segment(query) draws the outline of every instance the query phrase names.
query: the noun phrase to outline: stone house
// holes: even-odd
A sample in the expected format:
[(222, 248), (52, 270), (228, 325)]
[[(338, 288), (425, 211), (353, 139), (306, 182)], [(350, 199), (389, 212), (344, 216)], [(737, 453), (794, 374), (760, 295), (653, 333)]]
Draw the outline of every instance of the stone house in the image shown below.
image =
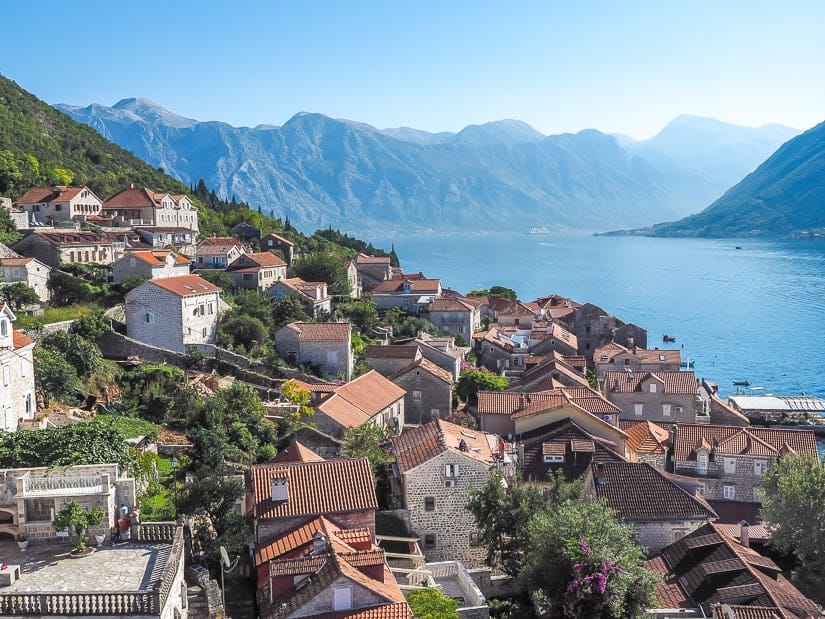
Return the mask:
[(584, 496), (591, 501), (603, 500), (614, 511), (619, 519), (632, 526), (639, 538), (639, 542), (649, 555), (657, 553), (663, 548), (677, 541), (704, 525), (717, 519), (718, 515), (704, 499), (685, 489), (662, 471), (647, 463), (623, 462), (612, 461), (592, 464), (584, 478)]
[(185, 353), (188, 346), (215, 343), (219, 319), (220, 301), (220, 289), (195, 274), (149, 280), (127, 293), (125, 301), (126, 324), (128, 337), (158, 347)]
[(257, 253), (246, 253), (241, 255), (227, 266), (226, 272), (238, 288), (253, 290), (263, 292), (270, 288), (276, 281), (286, 278), (287, 265), (282, 259), (273, 253), (268, 251)]
[(34, 342), (21, 332), (14, 329), (12, 325), (16, 317), (7, 304), (0, 300), (0, 386), (0, 406), (2, 406), (2, 430), (12, 432), (16, 430), (20, 421), (33, 421), (36, 410), (35, 384), (33, 356)]
[(597, 349), (612, 341), (631, 348), (634, 344), (642, 348), (647, 348), (647, 331), (633, 325), (626, 325), (599, 307), (592, 304), (586, 303), (575, 310), (573, 318), (573, 330), (576, 336), (578, 344), (578, 354), (584, 355), (590, 360)]
[(272, 337), (279, 355), (292, 365), (309, 365), (317, 368), (321, 375), (335, 378), (339, 376), (348, 382), (353, 374), (354, 360), (351, 344), (352, 326), (347, 322), (317, 323), (295, 322), (280, 328)]
[(613, 341), (595, 350), (592, 361), (595, 367), (597, 378), (603, 377), (606, 372), (611, 371), (621, 372), (628, 370), (635, 372), (679, 371), (681, 362), (681, 354), (679, 349), (659, 349), (649, 350), (633, 346), (629, 348), (619, 345)]
[(50, 267), (35, 258), (29, 257), (21, 257), (19, 258), (0, 258), (0, 268), (2, 272), (2, 284), (9, 284), (22, 282), (34, 290), (37, 294), (40, 301), (47, 302), (51, 296), (48, 287), (48, 282), (51, 271)]
[(199, 231), (198, 213), (188, 196), (181, 194), (174, 195), (155, 192), (147, 188), (135, 188), (133, 184), (103, 201), (102, 214), (111, 217), (114, 226), (131, 227), (163, 227), (186, 228), (196, 233)]
[(416, 314), (422, 313), (431, 302), (441, 296), (441, 284), (439, 279), (432, 279), (404, 276), (399, 278), (383, 281), (372, 290), (372, 299), (378, 311), (382, 312), (394, 308), (398, 308), (405, 312)]
[(663, 549), (661, 554), (647, 561), (647, 566), (662, 579), (655, 592), (659, 608), (679, 609), (679, 613), (666, 613), (672, 615), (730, 619), (735, 618), (750, 619), (776, 617), (800, 619), (811, 619), (822, 616), (819, 607), (800, 593), (783, 575), (783, 569), (769, 558), (760, 554), (750, 547), (749, 537), (745, 533), (738, 539), (725, 535), (723, 526), (713, 523), (708, 523)]
[(750, 421), (748, 417), (727, 403), (722, 401), (718, 395), (718, 385), (708, 382), (703, 379), (700, 383), (699, 390), (699, 396), (702, 401), (702, 410), (706, 412), (710, 419), (710, 423), (716, 425), (730, 425), (746, 427), (750, 425)]
[(417, 337), (402, 343), (403, 345), (418, 348), (424, 358), (445, 369), (452, 373), (454, 382), (458, 381), (466, 353), (470, 350), (469, 348), (456, 346), (453, 338), (447, 337), (434, 336), (422, 331)]
[(247, 483), (246, 507), (247, 515), (254, 520), (253, 537), (257, 549), (291, 530), (323, 515), (340, 527), (350, 529), (366, 529), (374, 539), (375, 533), (375, 513), (378, 507), (371, 467), (366, 457), (304, 462), (269, 463), (252, 466)]
[(701, 485), (703, 496), (710, 501), (733, 501), (751, 503), (762, 503), (758, 492), (764, 476), (777, 460), (784, 454), (802, 454), (818, 456), (815, 434), (809, 430), (799, 430), (694, 424), (680, 424), (674, 427), (672, 438), (672, 464), (674, 473), (696, 478)]
[(673, 371), (639, 372), (627, 371), (621, 372), (609, 371), (604, 374), (602, 384), (605, 397), (621, 409), (621, 419), (649, 420), (658, 423), (692, 423), (709, 418), (703, 408), (695, 375), (692, 371)]
[(534, 303), (538, 307), (541, 314), (544, 318), (553, 322), (563, 323), (569, 327), (571, 326), (574, 318), (575, 311), (582, 305), (572, 299), (555, 294), (537, 298)]
[(229, 234), (246, 244), (255, 241), (259, 244), (262, 237), (262, 229), (251, 225), (249, 223), (242, 221), (229, 229)]
[(534, 392), (563, 387), (582, 387), (589, 388), (590, 384), (586, 376), (576, 364), (579, 358), (570, 357), (553, 351), (546, 355), (536, 356), (530, 355), (524, 359), (524, 371), (517, 377), (511, 380), (510, 389), (527, 392)]
[(0, 470), (3, 482), (0, 486), (0, 532), (13, 535), (26, 534), (30, 540), (54, 540), (67, 535), (54, 530), (52, 525), (56, 512), (74, 500), (84, 508), (104, 508), (105, 515), (101, 525), (89, 529), (90, 536), (100, 534), (109, 536), (110, 527), (116, 523), (119, 505), (125, 505), (131, 510), (135, 504), (136, 494), (135, 480), (120, 472), (118, 464), (101, 464), (97, 465), (78, 465), (66, 467), (38, 467)]
[(533, 321), (537, 319), (539, 315), (539, 311), (537, 307), (516, 301), (507, 304), (496, 312), (496, 321), (499, 327), (516, 327), (529, 330), (531, 328)]
[(23, 256), (36, 258), (42, 263), (52, 268), (59, 268), (60, 264), (91, 263), (106, 265), (111, 264), (117, 257), (117, 241), (108, 238), (105, 234), (93, 232), (68, 230), (62, 231), (36, 231), (14, 244), (12, 248)]
[(405, 423), (409, 425), (426, 423), (437, 418), (446, 419), (450, 416), (452, 409), (452, 390), (453, 382), (451, 373), (422, 357), (416, 360), (388, 377), (393, 383), (405, 391), (404, 402)]
[(412, 363), (422, 358), (422, 355), (419, 347), (415, 345), (406, 345), (392, 344), (390, 345), (370, 345), (366, 346), (364, 356), (366, 363), (385, 377), (388, 377)]
[(196, 250), (197, 233), (187, 228), (173, 227), (140, 227), (134, 229), (134, 232), (148, 245), (152, 248), (159, 249), (172, 249), (178, 253), (188, 257), (195, 256)]
[(189, 275), (190, 271), (191, 261), (170, 250), (162, 249), (158, 250), (141, 250), (129, 252), (111, 264), (113, 283), (120, 284), (131, 277), (139, 276), (149, 279), (156, 279)]
[(262, 251), (279, 251), (286, 264), (291, 265), (294, 258), (294, 243), (283, 236), (273, 233), (271, 233), (261, 238), (260, 247)]
[(247, 248), (239, 241), (232, 237), (213, 237), (206, 237), (198, 243), (196, 249), (195, 268), (205, 268), (224, 269), (241, 255), (247, 252)]
[(329, 617), (332, 612), (337, 617), (379, 617), (387, 619), (412, 619), (412, 614), (398, 585), (386, 562), (383, 549), (376, 545), (368, 528), (342, 528), (324, 516), (319, 516), (287, 532), (257, 549), (254, 556), (258, 575), (257, 597), (261, 617), (269, 619), (295, 617)]
[(670, 433), (664, 428), (650, 421), (637, 422), (630, 420), (620, 420), (619, 427), (626, 432), (628, 438), (626, 443), (628, 448), (636, 456), (630, 459), (636, 462), (645, 462), (661, 470), (666, 470), (667, 455), (670, 445)]
[(459, 560), (469, 567), (482, 567), (487, 550), (477, 542), (477, 530), (473, 516), (466, 508), (473, 488), (481, 488), (500, 465), (504, 467), (503, 450), (499, 450), (499, 440), (497, 436), (465, 428), (439, 419), (417, 427), (405, 429), (401, 436), (393, 439), (392, 444), (397, 461), (393, 471), (393, 490), (409, 513), (412, 533), (420, 538), (423, 552), (428, 561)]
[(501, 374), (509, 370), (519, 371), (524, 365), (524, 359), (530, 354), (529, 347), (529, 331), (519, 331), (492, 326), (488, 331), (479, 332), (473, 335), (474, 344), (479, 364), (494, 373)]
[(313, 316), (331, 313), (331, 300), (326, 282), (307, 282), (297, 277), (278, 280), (266, 290), (266, 294), (275, 299), (279, 300), (290, 294), (296, 294), (304, 302), (307, 313)]
[(368, 292), (372, 291), (385, 280), (389, 280), (392, 276), (391, 260), (389, 256), (370, 256), (359, 252), (354, 261), (361, 282), (363, 291)]
[(319, 431), (337, 438), (343, 438), (347, 429), (356, 428), (370, 422), (398, 434), (405, 425), (404, 390), (393, 383), (374, 370), (372, 370), (333, 390), (332, 394), (327, 395), (315, 408), (315, 413), (311, 420)]
[(578, 348), (576, 336), (561, 325), (551, 322), (541, 321), (534, 323), (528, 337), (528, 341), (530, 353), (534, 355), (542, 355), (554, 352), (567, 356), (576, 356)]
[(65, 221), (85, 222), (89, 216), (100, 214), (103, 202), (87, 187), (52, 186), (54, 187), (38, 187), (29, 189), (17, 202), (18, 207), (26, 212), (26, 217), (30, 226), (52, 225), (56, 222)]
[(448, 298), (434, 299), (427, 308), (427, 319), (442, 331), (454, 337), (461, 336), (464, 341), (468, 343), (472, 341), (472, 334), (481, 328), (481, 321), (479, 308), (461, 298), (455, 298)]

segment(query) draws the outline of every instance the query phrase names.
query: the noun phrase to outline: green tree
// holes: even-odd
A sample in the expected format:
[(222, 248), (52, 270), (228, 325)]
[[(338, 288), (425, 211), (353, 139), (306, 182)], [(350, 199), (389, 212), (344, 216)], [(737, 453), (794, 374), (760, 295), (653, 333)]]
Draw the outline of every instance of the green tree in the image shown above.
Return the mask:
[(825, 464), (812, 455), (787, 455), (778, 460), (770, 469), (763, 479), (761, 486), (762, 505), (760, 517), (770, 525), (773, 533), (771, 544), (784, 553), (794, 553), (800, 565), (793, 573), (794, 580), (802, 591), (821, 604), (825, 604), (825, 592), (822, 587), (825, 577), (825, 523)]
[(101, 525), (105, 513), (104, 509), (99, 507), (91, 509), (83, 509), (76, 501), (72, 501), (56, 512), (53, 523), (53, 528), (57, 531), (69, 530), (72, 535), (72, 541), (77, 551), (83, 550), (88, 542), (89, 538), (85, 531), (90, 527)]
[(119, 287), (120, 294), (124, 296), (129, 292), (152, 278), (145, 275), (132, 275), (124, 280), (118, 285)]
[(11, 284), (3, 285), (0, 289), (0, 294), (14, 312), (26, 305), (34, 304), (39, 302), (38, 294), (24, 282), (16, 282)]
[(422, 331), (430, 334), (437, 335), (440, 333), (437, 327), (428, 321), (420, 317), (411, 315), (398, 308), (392, 308), (384, 314), (383, 324), (391, 326), (394, 339), (401, 339), (415, 337)]
[(70, 333), (62, 331), (57, 331), (43, 337), (39, 343), (42, 347), (52, 350), (62, 356), (75, 370), (79, 379), (88, 378), (102, 366), (102, 355), (98, 346), (93, 342), (76, 333)]
[(517, 301), (517, 294), (515, 290), (502, 286), (497, 285), (493, 286), (489, 289), (489, 295), (490, 300), (498, 298), (505, 298), (513, 301)]
[(473, 406), (477, 405), (477, 395), (479, 391), (502, 391), (506, 389), (509, 384), (506, 378), (494, 374), (482, 368), (480, 369), (466, 369), (461, 372), (458, 383), (456, 385), (456, 392), (462, 400)]
[(220, 331), (226, 334), (231, 340), (232, 344), (236, 346), (241, 345), (248, 351), (255, 345), (260, 345), (264, 340), (268, 333), (267, 328), (263, 322), (257, 318), (248, 315), (232, 316), (221, 325)]
[(10, 150), (4, 149), (0, 151), (0, 194), (9, 194), (17, 188), (23, 176), (14, 153)]
[(81, 316), (75, 323), (73, 327), (73, 332), (82, 337), (88, 340), (95, 341), (100, 338), (103, 334), (111, 330), (111, 320), (105, 314), (104, 309), (96, 308)]
[(314, 410), (311, 404), (311, 398), (309, 392), (300, 386), (298, 382), (294, 380), (288, 380), (281, 385), (281, 395), (296, 407), (295, 413), (287, 413), (282, 417), (280, 433), (283, 436), (289, 436), (302, 427), (308, 425), (308, 421), (314, 414)]
[(0, 209), (0, 242), (9, 245), (14, 243), (21, 239), (22, 235), (17, 229), (11, 218), (9, 211), (5, 209)]
[(65, 306), (84, 303), (92, 299), (94, 292), (90, 284), (78, 278), (57, 270), (52, 270), (47, 283), (47, 287), (51, 293), (50, 300), (51, 304), (57, 306)]
[(377, 481), (383, 468), (391, 459), (388, 452), (388, 441), (395, 434), (390, 430), (371, 421), (360, 426), (346, 429), (344, 439), (343, 454), (348, 457), (365, 457), (369, 459), (373, 474), (373, 478)]
[(559, 616), (579, 618), (623, 619), (627, 617), (642, 617), (653, 602), (653, 591), (657, 577), (645, 568), (645, 558), (631, 527), (618, 521), (613, 511), (600, 502), (567, 501), (551, 509), (539, 511), (530, 521), (528, 528), (528, 543), (519, 580), (530, 596), (537, 616)]
[(458, 602), (455, 600), (446, 596), (438, 589), (430, 588), (407, 593), (406, 598), (415, 619), (458, 619)]
[(226, 272), (221, 270), (204, 269), (197, 272), (202, 278), (208, 281), (226, 292), (230, 292), (235, 289), (235, 284), (233, 280)]
[(337, 313), (351, 321), (355, 329), (366, 335), (370, 336), (371, 331), (379, 324), (379, 319), (377, 310), (375, 305), (369, 297), (355, 300), (339, 304), (336, 309)]
[(46, 407), (52, 399), (67, 403), (76, 400), (76, 395), (79, 384), (77, 373), (73, 366), (60, 354), (49, 348), (37, 347), (33, 352), (35, 371), (35, 384), (38, 394), (38, 400)]
[(246, 290), (242, 290), (235, 295), (233, 299), (235, 307), (234, 314), (241, 316), (250, 316), (259, 320), (265, 324), (269, 322), (272, 318), (273, 304), (272, 299), (265, 294), (256, 291)]
[(317, 252), (305, 256), (294, 261), (290, 266), (289, 270), (292, 277), (299, 277), (306, 281), (319, 282), (327, 282), (329, 294), (334, 297), (348, 297), (351, 291), (344, 260), (340, 258), (327, 253)]
[(310, 317), (305, 310), (306, 306), (303, 299), (295, 293), (290, 292), (282, 298), (273, 302), (271, 316), (273, 333), (284, 326), (296, 321), (309, 321)]

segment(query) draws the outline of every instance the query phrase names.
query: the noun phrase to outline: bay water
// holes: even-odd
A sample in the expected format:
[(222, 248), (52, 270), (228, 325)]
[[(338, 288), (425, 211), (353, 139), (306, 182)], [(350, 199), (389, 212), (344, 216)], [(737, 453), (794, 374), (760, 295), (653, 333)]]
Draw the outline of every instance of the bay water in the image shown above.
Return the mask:
[[(740, 239), (663, 239), (632, 237), (595, 237), (583, 234), (487, 234), (375, 237), (369, 239), (374, 245), (388, 249), (393, 245), (407, 274), (420, 271), (463, 293), (500, 284), (515, 289), (521, 301), (555, 293), (594, 304), (624, 320), (648, 329), (648, 347), (681, 347), (683, 359), (693, 360), (696, 376), (717, 382), (723, 397), (737, 392), (733, 380), (749, 380), (750, 387), (740, 388), (749, 394), (772, 393), (779, 395), (809, 394), (825, 397), (822, 370), (825, 365), (825, 242)], [(676, 338), (674, 345), (661, 342), (664, 333)]]

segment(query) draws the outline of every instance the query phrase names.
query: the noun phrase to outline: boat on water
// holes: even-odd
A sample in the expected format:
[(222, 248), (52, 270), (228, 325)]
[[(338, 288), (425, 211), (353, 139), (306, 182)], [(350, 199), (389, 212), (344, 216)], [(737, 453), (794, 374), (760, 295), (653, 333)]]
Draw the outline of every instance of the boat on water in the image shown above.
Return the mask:
[(662, 337), (663, 342), (667, 342), (672, 343), (676, 341), (676, 338), (672, 336), (665, 334), (664, 333), (663, 338)]
[(735, 380), (733, 381), (733, 385), (738, 386), (746, 386), (746, 387), (750, 385), (750, 382), (746, 379), (744, 380)]
[(528, 234), (533, 235), (540, 235), (551, 234), (551, 230), (545, 226), (532, 226), (528, 232)]

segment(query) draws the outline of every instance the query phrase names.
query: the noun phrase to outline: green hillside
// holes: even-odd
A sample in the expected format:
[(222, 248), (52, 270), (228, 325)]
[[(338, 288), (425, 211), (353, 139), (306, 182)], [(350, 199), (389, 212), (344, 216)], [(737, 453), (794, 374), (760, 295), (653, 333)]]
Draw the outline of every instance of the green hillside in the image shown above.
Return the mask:
[(786, 143), (752, 173), (703, 211), (678, 221), (659, 224), (647, 229), (633, 231), (634, 234), (668, 237), (678, 236), (685, 237), (796, 236), (825, 229), (825, 123), (822, 123)]

